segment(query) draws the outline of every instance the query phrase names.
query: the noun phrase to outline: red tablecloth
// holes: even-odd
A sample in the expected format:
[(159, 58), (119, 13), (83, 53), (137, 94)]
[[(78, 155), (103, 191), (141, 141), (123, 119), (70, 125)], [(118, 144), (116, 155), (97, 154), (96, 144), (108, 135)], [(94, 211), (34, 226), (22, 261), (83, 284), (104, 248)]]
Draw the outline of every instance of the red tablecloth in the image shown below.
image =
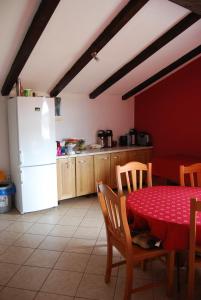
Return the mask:
[[(188, 248), (189, 238), (190, 208), (190, 199), (195, 197), (201, 200), (201, 188), (197, 187), (166, 186), (153, 186), (155, 187), (144, 188), (135, 192), (131, 193), (127, 196), (127, 204), (128, 216), (132, 218), (134, 215), (134, 227), (141, 227), (148, 226), (151, 230), (152, 234), (162, 240), (164, 248), (170, 250), (183, 250)], [(197, 222), (197, 241), (201, 246), (201, 213), (198, 213)]]

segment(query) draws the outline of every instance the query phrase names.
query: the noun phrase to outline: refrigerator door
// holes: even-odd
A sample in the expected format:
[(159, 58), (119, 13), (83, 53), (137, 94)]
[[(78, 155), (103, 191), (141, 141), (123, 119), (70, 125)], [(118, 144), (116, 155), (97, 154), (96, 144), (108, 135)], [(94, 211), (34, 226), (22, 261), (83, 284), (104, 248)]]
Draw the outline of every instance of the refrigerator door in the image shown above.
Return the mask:
[(37, 97), (17, 97), (18, 121), (18, 127), (19, 147), (19, 151), (20, 163), (21, 167), (30, 166), (49, 164), (56, 162), (56, 152), (55, 129), (55, 113), (54, 100), (53, 98)]
[(22, 207), (21, 213), (31, 212), (45, 209), (53, 207), (58, 206), (57, 193), (57, 187), (56, 168), (56, 164), (50, 164), (50, 165), (27, 167), (21, 168), (21, 205), (17, 205), (17, 207)]

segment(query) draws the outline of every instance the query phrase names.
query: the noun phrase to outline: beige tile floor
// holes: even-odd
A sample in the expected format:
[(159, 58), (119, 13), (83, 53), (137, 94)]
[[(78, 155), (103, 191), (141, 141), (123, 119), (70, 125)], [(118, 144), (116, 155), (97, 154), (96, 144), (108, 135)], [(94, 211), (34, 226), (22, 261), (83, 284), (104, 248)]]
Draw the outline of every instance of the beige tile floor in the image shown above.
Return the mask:
[[(104, 282), (104, 276), (106, 261), (106, 239), (104, 225), (101, 211), (96, 196), (83, 197), (62, 201), (58, 207), (53, 209), (21, 215), (14, 210), (6, 214), (0, 214), (0, 300), (76, 300), (92, 299), (97, 300), (119, 300), (123, 299), (123, 293), (125, 277), (125, 269), (122, 267), (113, 270), (110, 284), (106, 285)], [(145, 283), (159, 280), (165, 276), (165, 270), (163, 265), (157, 261), (148, 264), (147, 272), (143, 272), (140, 268), (136, 268), (134, 272), (134, 286), (138, 286)], [(156, 288), (132, 295), (132, 299), (139, 300), (167, 300), (165, 286)], [(185, 270), (182, 270), (182, 293), (178, 294), (175, 287), (173, 299), (185, 299), (185, 291), (186, 281)], [(196, 294), (196, 300), (201, 299), (201, 289), (200, 285), (201, 273), (197, 273)], [(114, 260), (118, 260), (120, 256), (118, 252), (114, 250)]]

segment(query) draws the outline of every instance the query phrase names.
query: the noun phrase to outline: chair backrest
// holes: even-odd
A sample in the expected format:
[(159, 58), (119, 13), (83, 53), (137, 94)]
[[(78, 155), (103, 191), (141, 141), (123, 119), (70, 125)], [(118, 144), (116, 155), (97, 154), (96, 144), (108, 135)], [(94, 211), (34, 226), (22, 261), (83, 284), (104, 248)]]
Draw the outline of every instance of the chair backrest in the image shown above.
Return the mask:
[(193, 198), (192, 200), (191, 198), (190, 209), (190, 226), (189, 243), (189, 256), (193, 258), (191, 259), (194, 259), (194, 257), (196, 249), (196, 216), (197, 212), (201, 212), (201, 199), (199, 200), (195, 198)]
[(122, 179), (122, 175), (126, 176), (126, 180), (127, 188), (129, 193), (138, 189), (141, 189), (143, 186), (143, 173), (146, 172), (147, 184), (147, 186), (152, 186), (152, 163), (145, 164), (140, 162), (130, 162), (122, 166), (119, 166), (121, 165), (116, 166), (116, 172), (118, 191), (119, 195), (122, 195), (123, 193)]
[(197, 163), (187, 166), (181, 165), (180, 168), (180, 184), (181, 186), (185, 186), (185, 183), (187, 179), (185, 175), (188, 175), (190, 179), (190, 184), (193, 188), (195, 185), (201, 187), (201, 163)]
[(124, 196), (119, 197), (116, 193), (114, 193), (110, 187), (106, 185), (101, 182), (97, 183), (97, 188), (98, 196), (101, 207), (105, 222), (106, 230), (108, 237), (112, 237), (113, 241), (115, 240), (115, 244), (118, 249), (122, 252), (126, 252), (132, 251), (132, 243), (130, 231), (127, 219), (126, 206), (126, 197)]

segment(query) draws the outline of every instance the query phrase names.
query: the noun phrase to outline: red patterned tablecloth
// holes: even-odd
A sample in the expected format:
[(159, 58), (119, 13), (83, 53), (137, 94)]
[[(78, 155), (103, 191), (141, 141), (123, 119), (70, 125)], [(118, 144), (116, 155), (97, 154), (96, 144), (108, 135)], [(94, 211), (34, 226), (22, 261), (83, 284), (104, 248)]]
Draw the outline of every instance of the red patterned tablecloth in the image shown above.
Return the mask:
[[(166, 186), (153, 186), (155, 187), (144, 188), (132, 193), (127, 196), (127, 205), (128, 215), (130, 218), (134, 217), (134, 227), (143, 227), (148, 226), (151, 230), (152, 234), (162, 240), (164, 248), (170, 250), (183, 250), (188, 248), (190, 213), (190, 199), (195, 197), (201, 200), (201, 188), (197, 187)], [(198, 213), (197, 222), (197, 241), (201, 246), (201, 213)]]

